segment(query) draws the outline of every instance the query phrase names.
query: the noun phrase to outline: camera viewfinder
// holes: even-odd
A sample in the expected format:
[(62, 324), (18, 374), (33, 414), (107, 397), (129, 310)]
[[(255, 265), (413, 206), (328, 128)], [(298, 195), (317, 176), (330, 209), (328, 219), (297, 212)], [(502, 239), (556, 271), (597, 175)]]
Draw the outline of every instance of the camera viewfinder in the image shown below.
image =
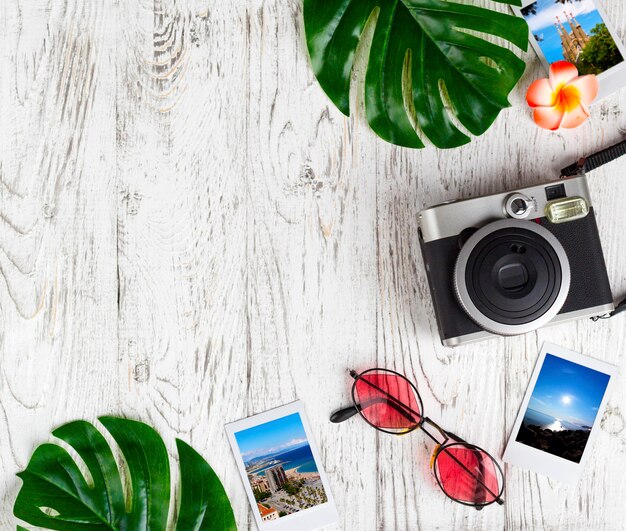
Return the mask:
[(547, 200), (550, 201), (566, 197), (565, 187), (563, 183), (551, 186), (545, 188), (546, 196)]

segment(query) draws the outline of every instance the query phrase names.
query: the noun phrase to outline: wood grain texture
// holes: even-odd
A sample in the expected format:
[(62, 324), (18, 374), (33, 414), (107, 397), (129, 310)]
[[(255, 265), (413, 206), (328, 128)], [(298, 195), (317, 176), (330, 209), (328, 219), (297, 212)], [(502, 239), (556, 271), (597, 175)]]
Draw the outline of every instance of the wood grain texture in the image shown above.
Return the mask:
[(11, 508), (21, 481), (14, 474), (25, 466), (35, 446), (49, 437), (50, 428), (73, 418), (93, 418), (104, 411), (115, 409), (118, 393), (117, 364), (116, 257), (115, 142), (115, 88), (110, 71), (115, 47), (107, 31), (115, 19), (97, 3), (0, 3), (2, 46), (0, 85), (2, 106), (0, 132), (0, 313), (0, 528), (15, 529)]
[[(49, 0), (45, 5), (21, 0), (0, 3), (2, 38), (0, 99), (0, 529), (16, 528), (10, 509), (21, 483), (14, 475), (55, 426), (70, 420), (115, 413), (151, 423), (162, 433), (173, 458), (175, 435), (194, 445), (223, 479), (241, 529), (255, 528), (223, 429), (225, 423), (300, 398), (305, 403), (341, 515), (340, 530), (470, 529), (620, 530), (626, 528), (623, 494), (626, 490), (625, 386), (616, 385), (584, 477), (576, 487), (567, 487), (530, 472), (506, 466), (506, 505), (475, 511), (453, 503), (440, 494), (428, 466), (432, 445), (423, 436), (389, 437), (356, 420), (337, 426), (327, 422), (330, 411), (350, 401), (347, 368), (389, 367), (405, 373), (417, 383), (428, 415), (497, 455), (502, 453), (542, 342), (546, 339), (624, 367), (624, 318), (598, 322), (583, 321), (452, 350), (440, 346), (415, 228), (419, 209), (445, 200), (479, 195), (552, 179), (560, 168), (626, 134), (626, 89), (597, 105), (589, 122), (577, 130), (551, 133), (540, 130), (530, 121), (522, 90), (544, 73), (531, 52), (525, 56), (530, 65), (508, 108), (485, 135), (460, 149), (414, 151), (382, 143), (366, 126), (362, 97), (363, 63), (354, 71), (353, 115), (347, 119), (332, 106), (313, 77), (307, 57), (300, 0), (225, 2), (201, 0), (140, 1)], [(593, 174), (591, 185), (611, 283), (617, 297), (626, 295), (626, 253), (622, 212), (626, 197), (622, 160)], [(606, 0), (606, 7), (622, 38), (626, 37), (626, 7), (618, 0)]]

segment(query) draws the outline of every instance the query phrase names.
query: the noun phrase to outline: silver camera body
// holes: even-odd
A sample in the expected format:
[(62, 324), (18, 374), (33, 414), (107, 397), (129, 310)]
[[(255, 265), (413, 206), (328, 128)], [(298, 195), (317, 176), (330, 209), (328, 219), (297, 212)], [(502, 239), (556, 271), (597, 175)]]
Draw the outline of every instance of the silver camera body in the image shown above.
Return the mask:
[(549, 324), (605, 314), (615, 309), (586, 177), (579, 175), (554, 182), (476, 198), (448, 202), (422, 210), (419, 215), (419, 236), (432, 298), (442, 343), (447, 346), (456, 346), (500, 335), (513, 335), (525, 333)]

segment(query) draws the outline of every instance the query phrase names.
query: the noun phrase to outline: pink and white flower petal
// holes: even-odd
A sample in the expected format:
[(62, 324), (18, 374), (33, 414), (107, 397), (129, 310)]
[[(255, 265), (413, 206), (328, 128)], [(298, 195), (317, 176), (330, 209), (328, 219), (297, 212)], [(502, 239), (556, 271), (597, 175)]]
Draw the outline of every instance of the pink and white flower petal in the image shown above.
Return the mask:
[(576, 78), (567, 84), (568, 87), (574, 87), (578, 89), (581, 101), (588, 105), (590, 105), (597, 97), (599, 90), (599, 84), (596, 75), (586, 75)]
[(538, 107), (534, 109), (533, 118), (536, 124), (545, 129), (556, 130), (560, 127), (564, 117), (564, 109), (560, 106), (555, 106), (553, 107)]
[(553, 91), (557, 92), (566, 84), (572, 81), (578, 77), (578, 71), (575, 65), (566, 61), (558, 61), (551, 64), (549, 77), (551, 86)]
[(566, 112), (561, 123), (561, 127), (569, 129), (577, 127), (586, 121), (589, 116), (589, 113), (583, 105), (581, 105), (568, 112)]
[(526, 95), (526, 100), (529, 106), (534, 107), (553, 107), (556, 101), (556, 94), (553, 90), (549, 80), (544, 78), (545, 79), (538, 79), (531, 84)]

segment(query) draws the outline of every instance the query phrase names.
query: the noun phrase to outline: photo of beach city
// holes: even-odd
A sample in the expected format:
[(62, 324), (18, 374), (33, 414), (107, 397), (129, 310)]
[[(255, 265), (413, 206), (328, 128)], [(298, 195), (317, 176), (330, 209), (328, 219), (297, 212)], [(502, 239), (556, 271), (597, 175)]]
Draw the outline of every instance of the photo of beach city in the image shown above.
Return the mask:
[(548, 63), (565, 60), (576, 65), (580, 74), (600, 74), (624, 61), (617, 46), (593, 0), (538, 0), (525, 6), (521, 11), (528, 24), (533, 36), (545, 56)]
[(522, 422), (516, 441), (576, 463), (580, 462), (592, 428), (611, 376), (547, 353)]
[(322, 504), (328, 501), (299, 413), (296, 413), (235, 433), (235, 437), (244, 463), (250, 485), (256, 501), (258, 510), (263, 521), (269, 521)]

